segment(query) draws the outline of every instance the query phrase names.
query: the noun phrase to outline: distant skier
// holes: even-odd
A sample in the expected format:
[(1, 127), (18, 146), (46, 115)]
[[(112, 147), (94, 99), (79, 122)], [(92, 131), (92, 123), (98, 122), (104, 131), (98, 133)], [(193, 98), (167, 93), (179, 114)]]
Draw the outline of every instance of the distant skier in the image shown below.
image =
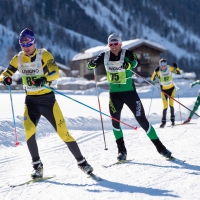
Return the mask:
[[(172, 73), (179, 74), (181, 74), (180, 69), (178, 68), (176, 63), (173, 63), (173, 66), (167, 65), (167, 63), (166, 59), (163, 59), (163, 58), (159, 60), (159, 67), (157, 67), (154, 71), (150, 80), (155, 81), (157, 77), (158, 79), (160, 84), (161, 90), (161, 96), (163, 103), (163, 114), (161, 122), (160, 128), (164, 128), (166, 124), (166, 118), (168, 106), (169, 103), (171, 116), (170, 119), (172, 123), (172, 126), (175, 125), (174, 103), (174, 99), (168, 97), (167, 95), (168, 95), (174, 98), (175, 96), (176, 91), (172, 76)], [(169, 98), (169, 102), (168, 103), (168, 98)]]
[[(110, 95), (109, 108), (111, 116), (116, 119), (120, 121), (121, 112), (124, 104), (126, 104), (132, 112), (140, 125), (146, 131), (147, 135), (152, 142), (155, 146), (160, 154), (167, 158), (171, 158), (171, 152), (162, 144), (157, 135), (152, 125), (147, 121), (142, 103), (137, 93), (134, 82), (132, 77), (133, 73), (131, 70), (136, 67), (139, 61), (135, 53), (126, 49), (121, 48), (122, 44), (121, 37), (116, 34), (111, 34), (108, 38), (108, 45), (110, 50), (104, 52), (99, 55), (95, 60), (91, 60), (88, 64), (88, 69), (92, 70), (98, 67), (105, 67), (107, 75), (107, 79), (110, 85)], [(118, 149), (118, 154), (117, 158), (120, 162), (120, 160), (126, 160), (127, 155), (127, 151), (125, 146), (122, 129), (119, 122), (112, 119), (113, 131), (116, 141)]]
[(1, 74), (0, 79), (5, 85), (12, 85), (12, 80), (11, 76), (18, 70), (22, 76), (22, 80), (26, 93), (24, 115), (24, 125), (26, 136), (27, 145), (32, 158), (32, 164), (34, 169), (31, 175), (33, 179), (43, 177), (43, 164), (41, 160), (39, 155), (38, 148), (36, 140), (36, 128), (38, 123), (41, 116), (43, 116), (49, 121), (56, 131), (60, 137), (66, 144), (73, 155), (76, 159), (79, 168), (88, 174), (92, 173), (93, 169), (82, 155), (76, 141), (70, 134), (66, 126), (66, 122), (58, 104), (55, 98), (55, 94), (50, 90), (42, 86), (49, 86), (51, 82), (59, 77), (59, 72), (58, 67), (51, 53), (44, 49), (37, 49), (35, 46), (35, 37), (33, 31), (27, 28), (20, 33), (19, 40), (20, 45), (22, 50), (18, 54), (14, 56), (10, 62), (9, 67)]
[[(183, 122), (183, 124), (187, 124), (191, 121), (191, 117), (192, 118), (194, 114), (197, 110), (200, 104), (200, 90), (199, 93), (195, 103), (192, 111), (191, 111), (189, 116), (187, 120)], [(196, 81), (191, 84), (191, 88), (197, 84), (200, 84), (200, 80), (198, 80)]]

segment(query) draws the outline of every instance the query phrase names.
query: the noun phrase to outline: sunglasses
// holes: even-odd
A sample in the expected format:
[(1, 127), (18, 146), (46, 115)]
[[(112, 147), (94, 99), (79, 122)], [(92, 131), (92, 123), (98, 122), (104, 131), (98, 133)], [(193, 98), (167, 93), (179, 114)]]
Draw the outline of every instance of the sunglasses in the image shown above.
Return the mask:
[(162, 67), (167, 66), (167, 62), (161, 62), (160, 65)]
[(35, 40), (32, 41), (28, 43), (20, 43), (20, 46), (23, 47), (29, 47), (33, 45)]
[(117, 42), (109, 44), (109, 47), (115, 46), (119, 45), (119, 42)]

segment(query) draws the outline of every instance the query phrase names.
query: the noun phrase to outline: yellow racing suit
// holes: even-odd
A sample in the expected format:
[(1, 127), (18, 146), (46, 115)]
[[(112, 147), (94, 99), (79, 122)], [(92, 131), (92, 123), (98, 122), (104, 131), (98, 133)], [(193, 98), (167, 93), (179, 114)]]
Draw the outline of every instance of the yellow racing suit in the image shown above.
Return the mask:
[(67, 145), (69, 149), (77, 160), (84, 159), (75, 140), (70, 134), (67, 128), (64, 117), (57, 102), (55, 98), (55, 94), (50, 89), (42, 87), (37, 87), (32, 84), (32, 82), (35, 78), (46, 77), (47, 82), (45, 86), (49, 86), (51, 82), (59, 77), (59, 70), (57, 65), (52, 54), (45, 49), (35, 49), (34, 53), (30, 56), (28, 56), (22, 51), (15, 55), (10, 62), (9, 67), (4, 70), (0, 76), (0, 81), (3, 81), (6, 76), (12, 77), (13, 74), (18, 70), (22, 77), (22, 81), (26, 94), (24, 113), (24, 126), (26, 135), (26, 139), (29, 150), (33, 161), (39, 160), (39, 154), (37, 145), (35, 137), (36, 127), (38, 123), (41, 116), (44, 116), (52, 125), (60, 137)]
[[(162, 71), (159, 66), (155, 69), (152, 75), (151, 80), (155, 82), (156, 78), (158, 79), (160, 84), (161, 90), (161, 96), (163, 104), (163, 110), (162, 123), (166, 124), (166, 117), (168, 105), (169, 103), (170, 109), (171, 116), (170, 119), (173, 124), (175, 122), (174, 107), (174, 101), (175, 100), (171, 99), (175, 97), (175, 95), (176, 91), (172, 76), (172, 73), (179, 74), (181, 74), (180, 69), (177, 67), (175, 67), (168, 65), (165, 71)], [(169, 102), (168, 101), (168, 97), (173, 97), (169, 98)]]

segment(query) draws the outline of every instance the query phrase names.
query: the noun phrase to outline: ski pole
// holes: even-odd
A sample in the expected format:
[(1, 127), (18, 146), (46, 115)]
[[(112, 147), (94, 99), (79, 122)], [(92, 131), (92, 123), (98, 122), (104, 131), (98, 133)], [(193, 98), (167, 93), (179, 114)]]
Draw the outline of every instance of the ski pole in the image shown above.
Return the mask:
[(151, 107), (153, 95), (154, 89), (153, 87), (151, 98), (149, 109), (148, 114), (147, 120), (149, 117), (150, 109)]
[(137, 130), (137, 126), (132, 126), (128, 124), (126, 124), (126, 123), (119, 120), (102, 112), (92, 107), (88, 106), (88, 105), (81, 102), (68, 96), (63, 93), (56, 90), (52, 88), (47, 86), (42, 86), (44, 87), (48, 89), (49, 89), (54, 92), (70, 99), (76, 102), (89, 108), (106, 116), (118, 122), (130, 127), (130, 128), (134, 128), (132, 129)]
[[(143, 79), (144, 81), (153, 86), (162, 92), (167, 96), (175, 101), (181, 105), (185, 108), (190, 111), (193, 111), (178, 101), (174, 98), (169, 95), (160, 89), (156, 86), (151, 83), (141, 76), (139, 75), (135, 72), (131, 70), (129, 71), (131, 71), (137, 76)], [(200, 117), (197, 113), (193, 113), (196, 115), (199, 117)]]
[[(175, 88), (177, 92), (178, 100), (179, 102), (180, 100), (179, 101), (179, 96), (178, 89), (179, 89), (176, 85), (175, 83)], [(182, 116), (180, 104), (179, 105), (180, 118), (182, 124)], [(176, 79), (176, 75), (175, 73), (175, 77)]]
[(105, 150), (108, 150), (107, 146), (106, 148), (106, 143), (104, 129), (102, 115), (101, 111), (101, 107), (99, 97), (97, 84), (96, 75), (96, 71), (94, 68), (94, 77), (96, 88), (96, 93), (98, 101), (98, 103), (100, 114), (101, 124), (102, 126), (103, 136), (105, 147), (104, 151)]
[(16, 137), (16, 141), (15, 145), (18, 146), (19, 144), (18, 137), (16, 129), (16, 124), (15, 120), (14, 111), (12, 97), (11, 87), (9, 84), (8, 87), (10, 96), (10, 100), (12, 109), (12, 113), (14, 125), (14, 133)]
[[(180, 114), (181, 124), (182, 122), (182, 116), (180, 104), (179, 105)], [(178, 95), (178, 101), (180, 101), (179, 98), (179, 93), (177, 91)]]

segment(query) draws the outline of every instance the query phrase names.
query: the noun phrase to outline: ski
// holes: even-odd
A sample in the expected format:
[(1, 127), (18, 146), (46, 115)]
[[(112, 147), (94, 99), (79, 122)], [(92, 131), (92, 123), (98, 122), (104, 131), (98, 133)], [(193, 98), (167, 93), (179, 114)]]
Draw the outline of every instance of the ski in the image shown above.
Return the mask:
[(88, 178), (92, 178), (94, 180), (99, 181), (103, 181), (101, 180), (103, 179), (98, 176), (92, 173), (90, 174), (89, 174)]
[(109, 165), (103, 165), (104, 168), (108, 168), (112, 166), (121, 164), (126, 163), (128, 163), (132, 161), (133, 160), (121, 160), (123, 161), (118, 161), (113, 163)]
[(180, 124), (171, 125), (167, 125), (167, 127), (172, 127), (172, 128), (176, 126), (179, 126), (184, 125), (182, 126), (189, 125), (193, 125), (198, 123), (186, 123), (188, 124), (178, 123)]
[(56, 176), (51, 176), (49, 177), (45, 177), (32, 179), (28, 181), (18, 184), (12, 185), (8, 185), (13, 188), (16, 187), (26, 185), (32, 183), (44, 181), (55, 177)]
[(172, 155), (171, 157), (166, 159), (168, 161), (174, 162), (177, 163), (181, 163), (182, 164), (186, 162), (186, 160), (182, 160), (174, 157)]

